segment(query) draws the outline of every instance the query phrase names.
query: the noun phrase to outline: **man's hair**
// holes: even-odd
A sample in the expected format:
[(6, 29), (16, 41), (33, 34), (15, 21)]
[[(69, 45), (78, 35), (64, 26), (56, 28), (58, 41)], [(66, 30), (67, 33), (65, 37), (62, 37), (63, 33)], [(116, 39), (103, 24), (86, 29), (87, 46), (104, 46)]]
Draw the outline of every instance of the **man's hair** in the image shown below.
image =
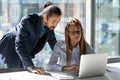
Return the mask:
[(50, 5), (43, 10), (43, 15), (46, 14), (48, 18), (49, 17), (50, 17), (54, 14), (61, 16), (62, 14), (61, 10), (58, 6), (54, 5)]
[(51, 5), (55, 5), (53, 3), (49, 1), (50, 2), (46, 2), (43, 6), (43, 10), (44, 9), (49, 6)]

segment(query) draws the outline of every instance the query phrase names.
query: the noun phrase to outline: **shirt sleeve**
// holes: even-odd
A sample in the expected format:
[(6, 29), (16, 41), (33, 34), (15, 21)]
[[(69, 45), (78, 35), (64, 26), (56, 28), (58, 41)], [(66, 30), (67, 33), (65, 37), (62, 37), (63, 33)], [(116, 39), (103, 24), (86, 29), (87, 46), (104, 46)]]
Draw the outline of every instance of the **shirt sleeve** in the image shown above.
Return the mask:
[(48, 30), (48, 42), (50, 46), (50, 47), (53, 51), (53, 49), (57, 41), (56, 39), (54, 30)]
[(60, 56), (60, 47), (59, 43), (56, 43), (55, 48), (54, 46), (53, 52), (51, 56), (48, 64), (48, 68), (49, 70), (62, 71), (62, 68), (63, 66), (59, 64), (57, 64)]

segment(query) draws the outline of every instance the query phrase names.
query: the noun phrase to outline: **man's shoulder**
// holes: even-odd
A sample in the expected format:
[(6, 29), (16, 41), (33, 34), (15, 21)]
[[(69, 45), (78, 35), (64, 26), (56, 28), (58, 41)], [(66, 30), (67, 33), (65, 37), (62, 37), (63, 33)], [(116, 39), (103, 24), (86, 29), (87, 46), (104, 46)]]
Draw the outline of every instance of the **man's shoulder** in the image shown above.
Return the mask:
[(41, 17), (37, 14), (35, 13), (31, 13), (27, 15), (22, 18), (22, 20), (26, 20), (24, 19), (29, 20), (39, 20), (40, 18)]
[(32, 13), (26, 16), (28, 19), (34, 19), (38, 20), (39, 19), (39, 15), (34, 13)]
[(21, 21), (25, 21), (32, 26), (37, 26), (39, 22), (39, 26), (41, 24), (42, 26), (42, 16), (41, 18), (38, 14), (32, 13), (31, 14), (24, 16), (21, 20)]

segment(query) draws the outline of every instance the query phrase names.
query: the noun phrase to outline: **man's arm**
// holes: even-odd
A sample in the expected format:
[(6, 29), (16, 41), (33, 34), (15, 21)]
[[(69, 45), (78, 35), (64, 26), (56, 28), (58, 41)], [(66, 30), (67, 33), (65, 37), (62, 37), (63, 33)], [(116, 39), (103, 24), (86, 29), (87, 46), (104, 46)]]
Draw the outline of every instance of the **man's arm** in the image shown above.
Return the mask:
[(48, 42), (50, 46), (50, 47), (53, 51), (53, 49), (57, 41), (56, 39), (54, 30), (49, 30), (48, 35)]
[[(19, 29), (18, 29), (15, 43), (16, 45), (16, 50), (23, 64), (24, 68), (28, 70), (30, 72), (38, 74), (45, 74), (45, 73), (44, 69), (40, 67), (41, 68), (36, 68), (33, 63), (32, 60), (31, 56), (30, 55), (32, 49), (34, 44), (33, 40), (34, 42), (34, 38), (31, 42), (32, 36), (30, 39), (31, 34), (32, 34), (34, 33), (30, 31), (34, 29), (31, 29), (33, 23), (31, 24), (29, 23), (32, 23), (28, 21), (30, 20), (23, 19), (18, 26), (18, 28), (21, 28)], [(32, 41), (33, 43), (33, 44), (31, 43)]]

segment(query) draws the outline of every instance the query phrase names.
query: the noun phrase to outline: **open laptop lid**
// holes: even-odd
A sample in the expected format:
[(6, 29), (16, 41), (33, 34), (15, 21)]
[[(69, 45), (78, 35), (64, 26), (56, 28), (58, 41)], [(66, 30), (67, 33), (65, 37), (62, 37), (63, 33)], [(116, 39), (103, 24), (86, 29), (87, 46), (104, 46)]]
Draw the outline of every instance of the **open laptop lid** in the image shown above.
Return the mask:
[(104, 75), (106, 69), (107, 61), (107, 54), (106, 53), (102, 54), (104, 53), (100, 54), (91, 54), (81, 55), (80, 65), (79, 72), (79, 78), (83, 78), (95, 76), (100, 75)]

